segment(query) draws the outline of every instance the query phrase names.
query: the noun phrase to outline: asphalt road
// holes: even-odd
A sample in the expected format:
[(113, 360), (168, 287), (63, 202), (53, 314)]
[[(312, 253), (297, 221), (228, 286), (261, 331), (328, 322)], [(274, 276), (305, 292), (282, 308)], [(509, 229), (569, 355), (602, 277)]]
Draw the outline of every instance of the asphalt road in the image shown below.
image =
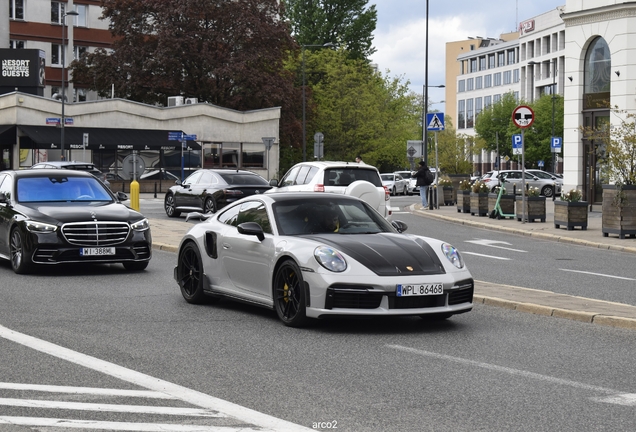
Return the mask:
[[(0, 326), (115, 365), (103, 371), (46, 354), (7, 339), (5, 330), (0, 340), (0, 373), (2, 383), (142, 390), (160, 380), (181, 386), (180, 399), (170, 401), (126, 396), (120, 392), (108, 397), (65, 395), (3, 388), (0, 382), (0, 431), (29, 430), (1, 424), (4, 417), (41, 417), (124, 422), (140, 422), (190, 426), (223, 425), (227, 431), (239, 430), (243, 423), (184, 414), (176, 415), (102, 411), (15, 405), (15, 400), (90, 401), (128, 406), (170, 406), (178, 408), (199, 408), (187, 396), (196, 391), (201, 401), (213, 397), (315, 430), (368, 431), (464, 431), (487, 430), (528, 431), (612, 431), (633, 429), (636, 400), (636, 376), (633, 358), (633, 331), (519, 313), (479, 304), (473, 311), (438, 324), (428, 324), (416, 317), (381, 320), (343, 319), (320, 322), (304, 330), (285, 328), (271, 311), (225, 301), (216, 305), (194, 306), (184, 302), (172, 277), (175, 254), (156, 250), (147, 272), (127, 274), (120, 265), (53, 269), (37, 275), (15, 276), (7, 263), (0, 264)], [(150, 378), (144, 382), (128, 380), (133, 372)], [(117, 366), (132, 372), (112, 375)]]

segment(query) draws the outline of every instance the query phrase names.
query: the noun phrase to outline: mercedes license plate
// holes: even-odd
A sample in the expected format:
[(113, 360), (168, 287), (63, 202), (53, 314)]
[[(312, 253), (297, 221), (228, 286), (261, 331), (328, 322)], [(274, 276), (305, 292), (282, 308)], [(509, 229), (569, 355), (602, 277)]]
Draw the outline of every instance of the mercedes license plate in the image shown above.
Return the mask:
[(439, 283), (432, 284), (417, 284), (401, 285), (397, 285), (397, 289), (396, 293), (398, 297), (407, 296), (416, 296), (435, 295), (439, 295), (443, 294), (443, 284)]
[(96, 248), (81, 248), (80, 251), (80, 255), (83, 256), (94, 256), (111, 255), (115, 255), (115, 247), (98, 247)]

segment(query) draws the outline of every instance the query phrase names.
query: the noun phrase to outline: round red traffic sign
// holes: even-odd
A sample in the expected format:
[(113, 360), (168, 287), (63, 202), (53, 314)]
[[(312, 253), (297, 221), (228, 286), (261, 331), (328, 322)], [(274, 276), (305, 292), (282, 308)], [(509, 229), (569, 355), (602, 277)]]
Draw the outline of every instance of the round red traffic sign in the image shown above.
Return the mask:
[(512, 116), (512, 120), (515, 125), (520, 128), (527, 128), (531, 126), (534, 121), (535, 115), (533, 110), (528, 106), (523, 105), (516, 107), (513, 111)]

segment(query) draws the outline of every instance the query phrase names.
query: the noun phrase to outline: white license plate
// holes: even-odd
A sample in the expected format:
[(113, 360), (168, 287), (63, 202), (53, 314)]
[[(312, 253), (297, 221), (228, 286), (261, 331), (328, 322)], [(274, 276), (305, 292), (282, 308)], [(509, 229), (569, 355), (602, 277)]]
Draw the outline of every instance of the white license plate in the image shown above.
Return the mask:
[(80, 251), (80, 255), (83, 256), (94, 256), (111, 255), (115, 255), (115, 247), (103, 247), (101, 248), (81, 248)]
[(443, 294), (443, 284), (440, 283), (436, 284), (417, 284), (401, 285), (397, 285), (396, 293), (398, 297), (407, 296), (416, 296), (435, 295), (439, 295)]

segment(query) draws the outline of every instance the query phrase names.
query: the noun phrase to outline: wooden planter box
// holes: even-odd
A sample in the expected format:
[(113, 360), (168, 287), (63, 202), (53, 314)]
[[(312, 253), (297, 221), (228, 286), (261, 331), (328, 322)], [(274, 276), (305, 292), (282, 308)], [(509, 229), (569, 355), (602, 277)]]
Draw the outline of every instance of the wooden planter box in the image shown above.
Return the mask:
[(488, 215), (488, 193), (478, 193), (470, 192), (470, 211), (471, 215), (486, 216)]
[(586, 230), (588, 223), (588, 201), (571, 202), (555, 200), (554, 203), (554, 222), (555, 228), (560, 228), (561, 225), (565, 226), (568, 230), (572, 230), (576, 227), (581, 227), (582, 230)]
[(453, 194), (454, 188), (451, 186), (443, 186), (442, 191), (443, 189), (443, 204), (446, 205), (453, 205), (455, 204), (455, 200)]
[(602, 231), (604, 238), (611, 234), (618, 234), (620, 239), (624, 239), (626, 235), (632, 237), (636, 237), (636, 185), (626, 185), (622, 187), (622, 191), (624, 198), (620, 206), (616, 205), (616, 200), (617, 190), (615, 185), (603, 185), (602, 220)]
[[(526, 197), (525, 200), (526, 217), (528, 222), (533, 222), (538, 219), (542, 222), (546, 221), (546, 196), (540, 196), (538, 197)], [(516, 217), (518, 221), (522, 221), (523, 217), (523, 197), (518, 197), (516, 200)]]
[[(505, 194), (501, 196), (500, 205), (502, 213), (510, 215), (511, 216), (502, 216), (499, 218), (504, 218), (508, 217), (513, 218), (515, 217), (515, 195), (510, 194)], [(491, 214), (495, 207), (497, 201), (498, 195), (497, 193), (490, 193), (488, 196), (488, 214)]]
[(461, 190), (457, 192), (457, 198), (458, 196), (457, 203), (457, 210), (458, 212), (469, 213), (470, 211), (470, 193), (472, 193), (468, 190)]

